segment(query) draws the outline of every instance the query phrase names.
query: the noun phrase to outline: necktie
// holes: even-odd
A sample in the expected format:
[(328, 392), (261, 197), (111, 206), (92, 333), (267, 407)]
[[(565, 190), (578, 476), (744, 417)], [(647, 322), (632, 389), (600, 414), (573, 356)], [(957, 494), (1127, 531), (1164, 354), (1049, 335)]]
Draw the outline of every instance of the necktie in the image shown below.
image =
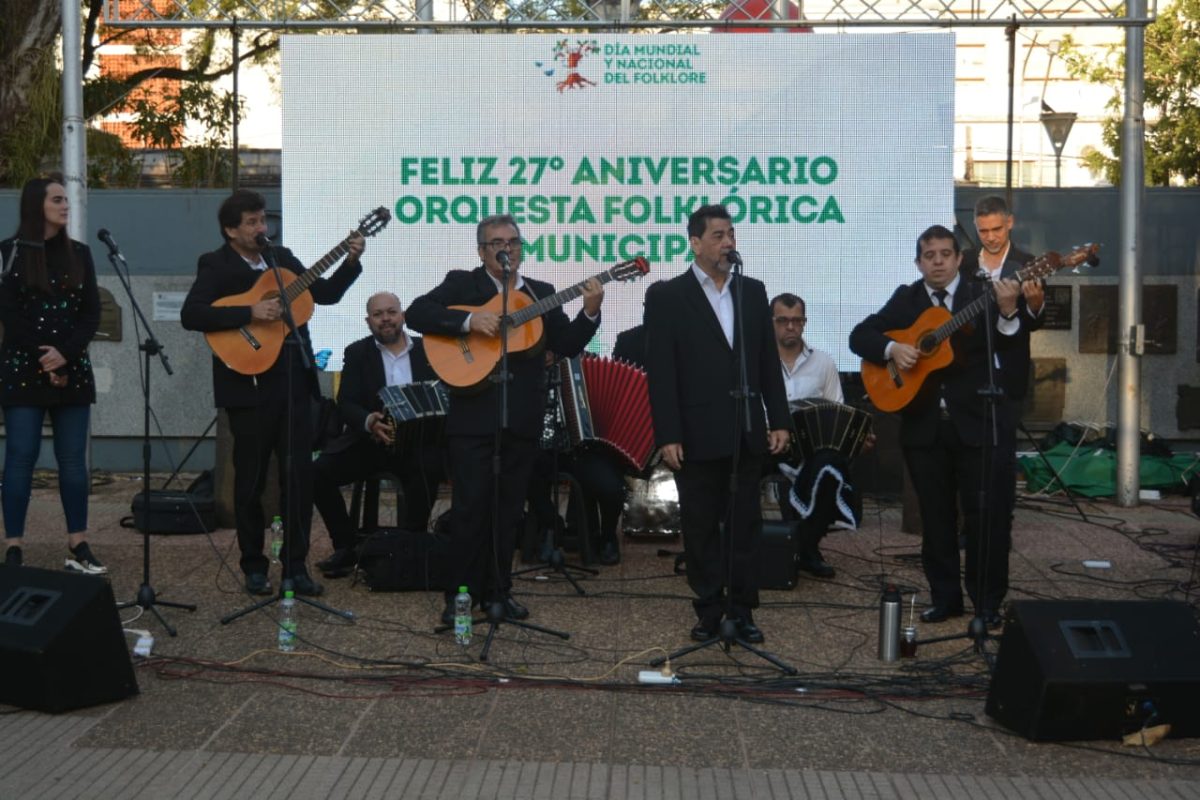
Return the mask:
[(944, 289), (939, 289), (932, 292), (938, 306), (945, 307), (946, 305), (946, 299), (949, 293)]

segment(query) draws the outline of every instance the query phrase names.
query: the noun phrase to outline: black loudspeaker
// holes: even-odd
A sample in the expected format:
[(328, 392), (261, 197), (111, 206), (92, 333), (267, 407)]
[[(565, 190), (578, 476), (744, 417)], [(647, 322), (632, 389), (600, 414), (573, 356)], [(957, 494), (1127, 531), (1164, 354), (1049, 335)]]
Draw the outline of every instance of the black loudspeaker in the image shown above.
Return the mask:
[(798, 569), (796, 561), (797, 543), (801, 523), (797, 521), (784, 521), (764, 520), (762, 524), (762, 535), (759, 542), (756, 555), (757, 569), (760, 589), (790, 590), (795, 587), (798, 579)]
[(139, 692), (110, 584), (100, 577), (23, 567), (0, 567), (0, 703), (54, 713), (119, 700)]
[(404, 531), (396, 528), (379, 528), (366, 539), (359, 550), (358, 567), (359, 573), (372, 591), (405, 591), (452, 590), (449, 574), (451, 565), (447, 538), (436, 533)]
[(986, 706), (987, 714), (1004, 726), (1032, 740), (1070, 740), (1115, 739), (1148, 725), (1170, 723), (1172, 737), (1200, 735), (1200, 629), (1190, 605), (1161, 601), (1017, 601), (1009, 606)]

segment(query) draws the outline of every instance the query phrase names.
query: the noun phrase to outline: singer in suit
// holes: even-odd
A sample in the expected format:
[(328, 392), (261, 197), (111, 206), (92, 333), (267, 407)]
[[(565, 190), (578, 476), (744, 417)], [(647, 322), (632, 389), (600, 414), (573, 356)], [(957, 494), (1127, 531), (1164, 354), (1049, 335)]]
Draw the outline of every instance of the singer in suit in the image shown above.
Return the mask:
[[(277, 456), (286, 540), (280, 557), (297, 594), (318, 596), (324, 589), (308, 575), (306, 562), (311, 521), (312, 461), (312, 404), (319, 394), (307, 326), (301, 325), (298, 345), (288, 336), (274, 365), (259, 375), (245, 375), (232, 370), (214, 355), (212, 362), (214, 403), (226, 411), (233, 444), (235, 521), (247, 591), (264, 596), (273, 592), (267, 576), (269, 561), (263, 552), (264, 518), (261, 502), (271, 453)], [(212, 306), (217, 299), (249, 291), (273, 259), (281, 269), (301, 276), (306, 268), (287, 248), (268, 246), (265, 199), (251, 190), (237, 190), (217, 210), (224, 246), (199, 258), (196, 278), (182, 306), (181, 321), (184, 329), (204, 332), (235, 329), (253, 321), (281, 321), (283, 310), (278, 298), (265, 299), (248, 306)], [(336, 304), (363, 270), (359, 258), (365, 246), (361, 235), (351, 237), (348, 256), (332, 277), (315, 280), (309, 290), (316, 304)]]
[[(1007, 279), (990, 283), (964, 279), (959, 273), (962, 257), (958, 242), (950, 230), (940, 225), (930, 227), (918, 238), (916, 263), (923, 278), (898, 288), (884, 306), (852, 329), (849, 348), (863, 358), (881, 365), (892, 359), (900, 369), (910, 369), (919, 357), (915, 347), (891, 340), (885, 332), (910, 327), (921, 313), (936, 303), (956, 312), (986, 292), (994, 291), (996, 307), (952, 335), (953, 363), (929, 375), (915, 398), (901, 411), (900, 441), (918, 499), (923, 528), (922, 561), (932, 600), (921, 619), (929, 624), (962, 615), (964, 608), (958, 545), (958, 508), (962, 509), (967, 537), (965, 586), (978, 614), (991, 628), (1000, 624), (999, 609), (1007, 590), (1011, 521), (1010, 494), (1004, 490), (1006, 457), (1004, 447), (984, 447), (995, 429), (998, 444), (1005, 442), (1010, 419), (1004, 395), (997, 397), (995, 419), (989, 419), (987, 404), (980, 392), (989, 382), (985, 319), (992, 321), (996, 353), (1003, 353), (1013, 346), (1019, 328), (1018, 311), (1019, 284)], [(980, 489), (987, 477), (988, 520), (980, 518)], [(983, 464), (983, 453), (991, 454), (989, 464)], [(981, 561), (979, 544), (986, 532)], [(982, 574), (983, 595), (977, 593)]]
[[(516, 620), (528, 617), (528, 610), (511, 597), (511, 572), (517, 525), (520, 520), (542, 430), (546, 392), (545, 367), (547, 357), (540, 348), (509, 356), (508, 423), (501, 436), (499, 529), (493, 544), (493, 458), (499, 419), (500, 384), (490, 380), (476, 392), (452, 393), (447, 428), (452, 488), (451, 539), (450, 550), (458, 568), (453, 586), (466, 585), (475, 598), (501, 603), (507, 616)], [(555, 294), (554, 286), (519, 274), (524, 244), (516, 221), (508, 214), (481, 219), (476, 228), (477, 252), (482, 264), (473, 270), (452, 270), (436, 288), (411, 302), (407, 318), (410, 327), (420, 333), (452, 336), (474, 332), (492, 338), (500, 332), (500, 316), (486, 311), (470, 312), (450, 306), (481, 306), (501, 292), (507, 263), (509, 292), (522, 292), (535, 300)], [(542, 316), (544, 348), (557, 356), (574, 356), (583, 350), (598, 328), (603, 288), (594, 278), (583, 285), (583, 308), (572, 321), (557, 307)], [(454, 615), (454, 592), (447, 589), (442, 621), (450, 625)]]
[[(702, 642), (717, 636), (723, 614), (736, 624), (739, 637), (754, 644), (765, 639), (751, 613), (759, 605), (754, 554), (762, 530), (758, 485), (766, 453), (780, 454), (788, 445), (790, 421), (765, 289), (761, 281), (732, 275), (731, 253), (735, 253), (735, 234), (728, 210), (719, 205), (700, 206), (689, 218), (688, 234), (695, 261), (686, 272), (657, 286), (646, 295), (645, 318), (647, 348), (646, 361), (655, 436), (665, 462), (675, 473), (685, 547), (687, 578), (695, 597), (693, 604), (698, 620), (690, 637)], [(751, 430), (747, 433), (733, 393), (740, 387), (738, 352), (744, 352), (749, 394)], [(738, 449), (734, 514), (728, 543), (723, 543), (719, 527), (726, 519), (735, 445)], [(741, 308), (744, 342), (736, 338), (735, 305)], [(730, 557), (732, 561), (732, 583), (727, 582)]]
[(317, 564), (327, 579), (347, 576), (356, 563), (355, 531), (340, 488), (385, 470), (397, 475), (403, 488), (405, 504), (401, 524), (405, 531), (424, 531), (445, 470), (442, 465), (443, 448), (437, 445), (423, 446), (404, 451), (394, 449), (395, 426), (386, 421), (379, 392), (386, 386), (436, 380), (419, 337), (409, 337), (404, 330), (404, 315), (399, 297), (389, 292), (378, 292), (367, 301), (367, 324), (372, 334), (345, 347), (337, 407), (347, 431), (324, 448), (314, 467), (313, 503), (326, 524), (335, 551), (330, 558)]
[(29, 179), (21, 191), (19, 224), (15, 236), (0, 243), (0, 320), (3, 324), (3, 340), (0, 344), (0, 398), (5, 420), (5, 457), (2, 492), (6, 565), (22, 566), (26, 517), (31, 496), (33, 472), (41, 448), (43, 420), (50, 416), (60, 495), (66, 524), (68, 552), (63, 566), (70, 571), (101, 575), (108, 571), (91, 551), (87, 541), (89, 481), (87, 467), (88, 431), (91, 405), (96, 401), (96, 389), (88, 348), (99, 327), (100, 305), (95, 268), (89, 247), (68, 237), (67, 228), (69, 206), (66, 191), (59, 177)]

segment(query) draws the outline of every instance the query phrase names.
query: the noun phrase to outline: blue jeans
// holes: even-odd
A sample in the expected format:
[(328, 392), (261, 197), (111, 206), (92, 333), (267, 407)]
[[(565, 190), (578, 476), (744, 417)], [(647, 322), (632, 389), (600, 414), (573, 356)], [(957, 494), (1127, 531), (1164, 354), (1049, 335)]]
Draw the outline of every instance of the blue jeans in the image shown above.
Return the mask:
[(52, 423), (54, 448), (58, 470), (59, 491), (69, 534), (87, 530), (88, 494), (89, 487), (86, 455), (90, 405), (71, 405), (48, 408), (29, 406), (5, 406), (4, 413), (6, 439), (3, 484), (1, 494), (6, 538), (23, 537), (27, 511), (31, 495), (33, 470), (40, 452), (44, 414), (49, 411)]

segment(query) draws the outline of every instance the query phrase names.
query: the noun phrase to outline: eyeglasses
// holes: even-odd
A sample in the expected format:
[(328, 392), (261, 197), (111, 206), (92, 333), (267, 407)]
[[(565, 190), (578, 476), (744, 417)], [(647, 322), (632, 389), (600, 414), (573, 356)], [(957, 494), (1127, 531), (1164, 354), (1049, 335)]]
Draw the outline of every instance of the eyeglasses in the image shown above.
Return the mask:
[(494, 251), (498, 251), (503, 249), (514, 250), (523, 248), (523, 241), (520, 237), (509, 239), (493, 239), (482, 244)]
[(806, 317), (802, 316), (796, 317), (789, 317), (777, 316), (772, 319), (776, 325), (782, 327), (800, 327), (804, 325), (806, 321)]

